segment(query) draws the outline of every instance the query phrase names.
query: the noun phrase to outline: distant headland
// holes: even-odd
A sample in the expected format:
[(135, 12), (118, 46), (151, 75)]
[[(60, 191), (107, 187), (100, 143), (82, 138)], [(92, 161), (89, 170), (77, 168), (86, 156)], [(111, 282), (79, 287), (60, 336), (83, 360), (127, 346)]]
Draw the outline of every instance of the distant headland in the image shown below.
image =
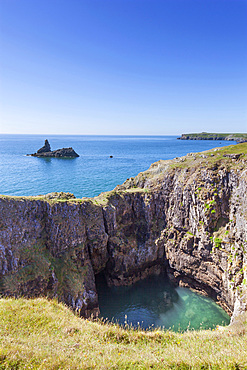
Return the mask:
[(246, 142), (247, 142), (247, 134), (245, 133), (212, 133), (202, 132), (202, 133), (182, 134), (180, 138), (179, 136), (177, 139), (182, 140), (218, 140), (235, 141), (239, 143)]
[(72, 158), (79, 157), (79, 156), (74, 150), (72, 147), (59, 149), (52, 151), (48, 140), (46, 138), (44, 146), (39, 149), (36, 153), (32, 154), (30, 154), (31, 156), (40, 157), (47, 157), (66, 158)]

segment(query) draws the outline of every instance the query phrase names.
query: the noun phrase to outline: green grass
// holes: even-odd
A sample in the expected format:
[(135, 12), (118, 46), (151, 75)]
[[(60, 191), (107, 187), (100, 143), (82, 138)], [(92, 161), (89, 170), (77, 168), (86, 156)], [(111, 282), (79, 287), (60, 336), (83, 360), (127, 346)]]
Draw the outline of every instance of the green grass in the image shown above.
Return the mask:
[(39, 298), (34, 300), (20, 299), (0, 299), (0, 369), (247, 369), (247, 349), (246, 318), (242, 317), (233, 326), (212, 331), (195, 331), (180, 333), (159, 330), (145, 331), (122, 328), (115, 324), (89, 321), (75, 316), (67, 307), (54, 301)]
[[(246, 157), (247, 153), (247, 143), (242, 143), (237, 145), (232, 145), (221, 148), (217, 148), (203, 152), (199, 153), (193, 153), (193, 156), (186, 156), (186, 159), (183, 163), (174, 161), (176, 160), (169, 161), (170, 167), (173, 168), (197, 168), (199, 169), (204, 167), (210, 169), (215, 168), (217, 171), (217, 167), (224, 166), (228, 169), (232, 169), (243, 168), (242, 158), (246, 163), (247, 159)], [(232, 154), (241, 154), (240, 159), (236, 160), (226, 156)], [(162, 162), (168, 162), (167, 160)]]

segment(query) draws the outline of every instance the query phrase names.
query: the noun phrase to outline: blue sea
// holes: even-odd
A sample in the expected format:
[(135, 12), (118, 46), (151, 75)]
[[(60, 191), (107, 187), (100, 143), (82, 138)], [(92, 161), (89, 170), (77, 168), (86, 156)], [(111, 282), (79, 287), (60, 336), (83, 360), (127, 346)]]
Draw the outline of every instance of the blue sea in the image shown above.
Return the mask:
[[(122, 183), (128, 178), (136, 175), (141, 171), (147, 170), (152, 163), (161, 159), (165, 160), (185, 155), (190, 152), (197, 152), (236, 143), (223, 141), (178, 141), (176, 136), (88, 136), (28, 135), (0, 135), (0, 194), (11, 195), (38, 195), (57, 191), (70, 192), (79, 197), (91, 197), (105, 191), (111, 190), (117, 185)], [(108, 288), (103, 280), (98, 282), (99, 302), (101, 313), (104, 318), (117, 321), (122, 324), (126, 322), (135, 326), (172, 328), (176, 330), (184, 330), (188, 328), (201, 329), (213, 328), (217, 325), (227, 325), (230, 319), (228, 315), (209, 298), (202, 297), (188, 289), (182, 288), (174, 288), (165, 280), (153, 281), (156, 279), (151, 277), (130, 287)], [(81, 157), (70, 159), (32, 157), (27, 155), (35, 152), (44, 145), (45, 138), (49, 140), (52, 150), (64, 147), (72, 147)], [(163, 297), (169, 297), (169, 305)]]
[[(102, 192), (112, 190), (116, 185), (121, 184), (129, 177), (136, 176), (139, 172), (147, 170), (152, 163), (161, 159), (170, 159), (184, 155), (190, 152), (202, 151), (219, 146), (230, 145), (225, 141), (189, 141), (177, 140), (177, 136), (71, 136), (49, 135), (0, 135), (0, 194), (11, 195), (38, 195), (56, 191), (71, 192), (77, 197), (90, 197), (95, 196)], [(41, 158), (25, 156), (35, 152), (44, 145), (45, 138), (49, 140), (52, 150), (64, 147), (72, 147), (81, 157), (71, 159), (49, 158)]]

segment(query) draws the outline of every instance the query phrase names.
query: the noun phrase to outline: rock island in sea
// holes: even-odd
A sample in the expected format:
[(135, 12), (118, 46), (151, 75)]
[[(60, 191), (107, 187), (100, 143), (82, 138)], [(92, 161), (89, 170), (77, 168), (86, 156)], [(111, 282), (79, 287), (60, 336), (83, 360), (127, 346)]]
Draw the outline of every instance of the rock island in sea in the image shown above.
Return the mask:
[(31, 155), (31, 156), (40, 157), (53, 157), (68, 158), (72, 158), (79, 157), (79, 156), (74, 150), (72, 147), (59, 149), (52, 151), (48, 140), (46, 138), (44, 146), (39, 149), (36, 153), (32, 154)]

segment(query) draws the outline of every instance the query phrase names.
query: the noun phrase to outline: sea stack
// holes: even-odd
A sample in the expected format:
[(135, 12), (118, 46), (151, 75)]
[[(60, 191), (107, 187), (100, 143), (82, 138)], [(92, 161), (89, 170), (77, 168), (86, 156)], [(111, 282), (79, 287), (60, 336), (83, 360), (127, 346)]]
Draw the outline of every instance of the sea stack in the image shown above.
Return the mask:
[(32, 154), (31, 155), (31, 156), (40, 157), (45, 157), (68, 158), (72, 158), (79, 157), (79, 156), (74, 150), (72, 147), (59, 149), (52, 151), (48, 140), (46, 138), (44, 146), (39, 149), (36, 153)]
[(51, 148), (48, 140), (46, 138), (44, 146), (40, 148), (37, 152), (37, 154), (51, 152)]

